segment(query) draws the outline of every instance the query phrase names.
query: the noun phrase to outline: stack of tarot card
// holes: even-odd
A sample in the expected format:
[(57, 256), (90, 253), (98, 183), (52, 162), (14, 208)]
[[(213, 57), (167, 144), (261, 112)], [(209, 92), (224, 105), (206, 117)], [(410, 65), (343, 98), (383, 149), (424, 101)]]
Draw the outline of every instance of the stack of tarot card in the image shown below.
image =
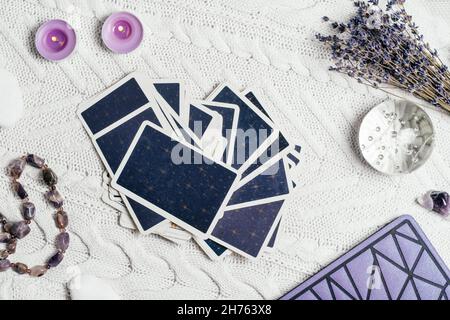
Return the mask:
[(281, 217), (282, 207), (295, 185), (289, 175), (290, 169), (299, 163), (300, 147), (289, 142), (276, 127), (269, 113), (252, 90), (240, 92), (225, 84), (221, 85), (204, 101), (188, 101), (182, 82), (172, 80), (153, 80), (142, 74), (136, 73), (128, 76), (104, 92), (81, 104), (78, 114), (108, 172), (106, 186), (109, 191), (110, 202), (119, 207), (126, 208), (141, 233), (156, 233), (176, 237), (176, 232), (190, 233), (209, 257), (216, 259), (232, 252), (254, 259), (275, 245)]

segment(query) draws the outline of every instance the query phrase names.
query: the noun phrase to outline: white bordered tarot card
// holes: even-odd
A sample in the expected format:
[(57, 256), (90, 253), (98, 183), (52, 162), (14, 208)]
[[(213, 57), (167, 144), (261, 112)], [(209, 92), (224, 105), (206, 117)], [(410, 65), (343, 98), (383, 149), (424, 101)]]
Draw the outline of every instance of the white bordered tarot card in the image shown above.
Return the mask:
[(283, 205), (286, 200), (279, 200), (271, 202), (269, 198), (265, 201), (261, 201), (256, 205), (252, 205), (235, 209), (226, 209), (221, 219), (220, 219), (211, 233), (210, 239), (227, 248), (245, 257), (252, 259), (259, 257), (264, 251), (272, 236), (281, 218)]
[(222, 139), (218, 143), (218, 144), (214, 153), (215, 159), (220, 156), (223, 156), (222, 161), (230, 165), (231, 165), (233, 160), (233, 153), (236, 141), (237, 128), (239, 117), (239, 107), (236, 105), (217, 102), (199, 101), (194, 102), (198, 105), (200, 104), (209, 109), (220, 114), (222, 117), (222, 121), (223, 123), (221, 135)]
[[(156, 91), (150, 78), (144, 74), (135, 72), (129, 75), (101, 93), (81, 103), (78, 108), (77, 114), (90, 137), (92, 137), (123, 118), (139, 112), (148, 104), (153, 104)], [(162, 118), (158, 120), (164, 121)]]
[(223, 123), (223, 119), (221, 114), (203, 106), (204, 105), (191, 102), (193, 103), (188, 104), (188, 128), (200, 139), (201, 145), (201, 149), (203, 150), (207, 149), (213, 151), (209, 154), (214, 154), (214, 150), (212, 147), (216, 148), (219, 141), (222, 136)]
[(232, 253), (231, 252), (231, 251), (225, 247), (210, 239), (201, 239), (194, 237), (194, 239), (196, 242), (209, 258), (214, 261), (217, 261), (222, 259)]
[[(155, 100), (156, 92), (150, 79), (141, 73), (133, 73), (100, 94), (80, 104), (78, 115), (83, 125), (93, 141), (93, 143), (109, 174), (113, 176), (123, 156), (142, 122), (146, 120), (169, 130), (170, 126)], [(124, 203), (142, 233), (150, 233), (165, 219), (133, 201), (122, 198)], [(122, 208), (113, 203), (107, 202), (117, 209)], [(145, 221), (140, 222), (138, 217), (143, 217)], [(106, 197), (103, 197), (106, 203)], [(112, 200), (117, 198), (109, 198)]]
[(223, 163), (211, 160), (198, 149), (188, 144), (181, 139), (170, 137), (171, 133), (163, 130), (151, 122), (144, 122), (124, 158), (112, 182), (113, 187), (135, 201), (159, 214), (188, 231), (201, 238), (206, 238), (222, 215), (232, 193), (234, 187), (240, 177), (236, 170)]
[(227, 205), (227, 210), (239, 209), (240, 208), (258, 205), (262, 203), (273, 202), (280, 200), (285, 200), (291, 193), (293, 189), (292, 181), (288, 173), (287, 161), (281, 157), (278, 161), (251, 180), (243, 185), (239, 184), (237, 188), (233, 193)]
[(235, 169), (243, 170), (257, 160), (259, 154), (277, 139), (279, 132), (274, 126), (271, 120), (269, 119), (243, 95), (239, 91), (234, 89), (229, 84), (223, 84), (216, 88), (208, 98), (208, 101), (224, 103), (238, 105), (240, 114), (238, 119), (236, 140), (234, 145), (232, 165)]

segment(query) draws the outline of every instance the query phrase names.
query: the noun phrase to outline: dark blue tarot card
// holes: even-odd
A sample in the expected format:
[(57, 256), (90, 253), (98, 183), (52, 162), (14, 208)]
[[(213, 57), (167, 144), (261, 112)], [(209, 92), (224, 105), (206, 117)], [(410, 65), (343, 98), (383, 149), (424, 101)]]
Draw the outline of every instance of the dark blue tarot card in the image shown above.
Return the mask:
[(280, 211), (284, 202), (283, 200), (274, 202), (227, 211), (226, 211), (213, 230), (212, 235), (219, 243), (245, 256), (256, 258), (262, 251), (269, 240), (279, 220)]
[(161, 82), (162, 83), (153, 83), (157, 91), (165, 100), (175, 113), (175, 114), (180, 115), (181, 104), (182, 99), (181, 84), (178, 82), (169, 83), (165, 83)]
[(291, 181), (288, 179), (284, 164), (284, 160), (280, 159), (278, 162), (235, 191), (228, 203), (229, 206), (265, 199), (279, 196), (288, 195), (290, 191), (290, 185)]
[(80, 116), (89, 130), (93, 136), (94, 135), (145, 105), (149, 102), (149, 101), (143, 90), (135, 78), (132, 78), (124, 83), (94, 104), (80, 113)]
[(174, 140), (152, 124), (146, 123), (140, 130), (122, 163), (113, 182), (113, 186), (135, 200), (169, 219), (184, 229), (203, 236), (217, 220), (219, 214), (224, 207), (230, 196), (230, 190), (238, 176), (235, 171), (221, 164), (210, 161), (197, 161), (203, 156), (184, 143), (182, 147), (190, 150), (189, 159), (180, 159), (172, 154), (174, 149), (180, 147), (180, 142)]
[[(265, 140), (271, 135), (274, 130), (271, 125), (264, 120), (258, 113), (258, 109), (253, 106), (245, 97), (242, 98), (239, 93), (236, 92), (228, 86), (226, 85), (217, 89), (210, 98), (212, 101), (238, 105), (240, 111), (237, 129), (238, 129), (238, 133), (235, 146), (234, 154), (233, 167), (238, 169), (253, 155)], [(252, 135), (254, 142), (253, 144), (248, 137)]]

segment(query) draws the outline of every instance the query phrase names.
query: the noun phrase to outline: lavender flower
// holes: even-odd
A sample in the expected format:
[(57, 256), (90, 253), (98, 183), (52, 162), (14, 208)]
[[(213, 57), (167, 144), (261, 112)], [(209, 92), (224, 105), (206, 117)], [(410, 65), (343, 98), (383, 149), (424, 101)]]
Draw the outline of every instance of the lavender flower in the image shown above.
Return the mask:
[(412, 17), (408, 15), (404, 7), (405, 0), (388, 0), (385, 11), (379, 7), (378, 0), (354, 1), (357, 12), (347, 23), (332, 21), (327, 17), (322, 17), (323, 21), (330, 22), (332, 27), (336, 34), (332, 35), (317, 34), (317, 39), (325, 44), (330, 48), (331, 56), (335, 63), (329, 70), (340, 72), (356, 79), (357, 81), (385, 91), (391, 86), (405, 90), (417, 97), (423, 99), (437, 107), (450, 111), (450, 74), (448, 68), (440, 59), (437, 51), (432, 49), (419, 33), (417, 25), (412, 21)]

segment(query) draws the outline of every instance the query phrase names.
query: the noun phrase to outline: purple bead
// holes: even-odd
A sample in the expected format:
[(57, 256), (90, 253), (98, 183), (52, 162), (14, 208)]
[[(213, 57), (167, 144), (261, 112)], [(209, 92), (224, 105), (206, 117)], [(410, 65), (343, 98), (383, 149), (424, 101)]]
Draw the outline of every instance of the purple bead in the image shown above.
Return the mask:
[(23, 216), (25, 220), (30, 220), (34, 219), (35, 215), (36, 209), (34, 204), (30, 202), (27, 202), (23, 204)]
[(61, 251), (64, 252), (68, 249), (70, 241), (70, 237), (68, 233), (66, 232), (62, 233), (60, 233), (56, 238), (56, 248)]
[(25, 160), (21, 158), (22, 159), (17, 159), (11, 162), (8, 168), (9, 170), (9, 172), (12, 177), (17, 179), (20, 178), (20, 177), (24, 170), (26, 162)]
[(16, 182), (15, 187), (16, 192), (19, 198), (23, 200), (29, 197), (28, 196), (28, 195), (24, 188), (20, 183)]
[(47, 168), (43, 170), (43, 178), (45, 183), (50, 187), (52, 187), (57, 184), (58, 181), (58, 177), (57, 176), (51, 169)]
[(4, 224), (3, 228), (5, 232), (10, 233), (11, 229), (13, 225), (13, 224), (9, 222), (5, 224)]
[(63, 229), (67, 227), (69, 222), (67, 213), (63, 211), (59, 211), (56, 216), (56, 224), (59, 229)]
[(38, 156), (31, 154), (29, 154), (26, 159), (27, 163), (34, 167), (39, 168), (43, 168), (43, 167), (45, 164), (45, 160), (42, 158)]
[(6, 243), (11, 239), (11, 235), (8, 233), (0, 233), (0, 243)]
[(11, 228), (10, 233), (14, 236), (19, 239), (21, 239), (27, 236), (30, 232), (31, 231), (29, 226), (26, 222), (22, 221), (20, 222), (14, 223)]
[(0, 260), (0, 272), (4, 272), (5, 271), (11, 267), (11, 264), (9, 260), (7, 259), (2, 259), (4, 260)]
[(59, 265), (63, 259), (64, 257), (63, 253), (59, 252), (58, 252), (48, 260), (48, 266), (51, 268), (53, 268)]
[(57, 209), (61, 208), (63, 206), (64, 200), (60, 194), (57, 190), (52, 190), (48, 192), (47, 191), (46, 196), (47, 200)]

